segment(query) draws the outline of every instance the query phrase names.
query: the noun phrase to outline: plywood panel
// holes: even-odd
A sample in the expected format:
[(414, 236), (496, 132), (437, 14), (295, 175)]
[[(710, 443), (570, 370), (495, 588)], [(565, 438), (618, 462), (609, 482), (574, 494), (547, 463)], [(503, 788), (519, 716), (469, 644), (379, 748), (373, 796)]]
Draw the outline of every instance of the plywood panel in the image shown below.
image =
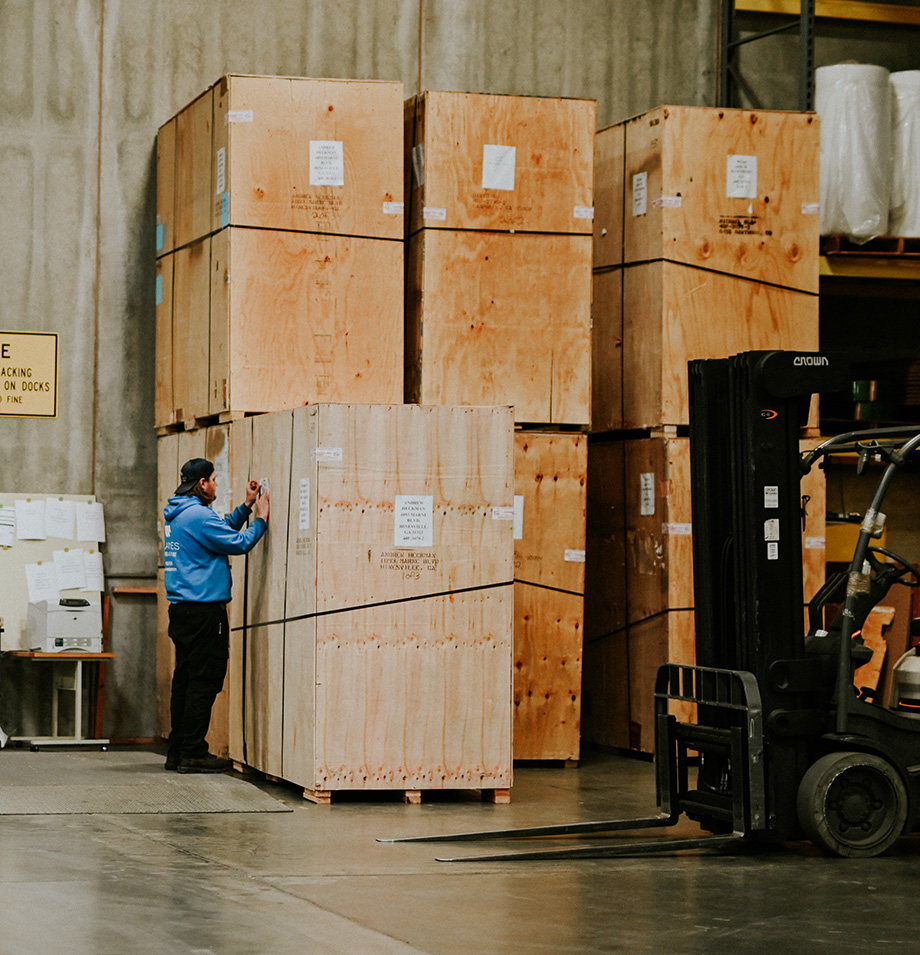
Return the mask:
[[(674, 610), (630, 626), (628, 634), (630, 721), (629, 730), (630, 748), (647, 753), (654, 753), (654, 690), (658, 667), (667, 662), (695, 664), (695, 643), (694, 615), (692, 610)], [(673, 703), (671, 711), (682, 721), (691, 721), (695, 718), (693, 704)]]
[(720, 358), (750, 350), (765, 349), (818, 350), (818, 301), (816, 296), (668, 262), (656, 262), (624, 269), (623, 318), (623, 424), (625, 428), (647, 428), (662, 425), (684, 425), (689, 424), (687, 362), (699, 358)]
[(591, 238), (587, 236), (555, 236), (426, 230), (411, 239), (407, 309), (411, 312), (407, 328), (418, 336), (407, 341), (407, 394), (424, 404), (514, 405), (516, 422), (586, 424), (590, 421), (590, 362)]
[(411, 232), (426, 226), (469, 229), (488, 229), (590, 234), (592, 229), (594, 138), (596, 123), (596, 102), (589, 100), (511, 96), (455, 92), (429, 91), (420, 96), (412, 156), (407, 159), (419, 170), (411, 198)]
[(167, 255), (157, 260), (156, 267), (155, 290), (155, 378), (154, 401), (154, 426), (173, 424), (176, 405), (174, 392), (173, 289), (174, 255)]
[(209, 337), (209, 313), (211, 240), (207, 238), (179, 250), (174, 255), (173, 340), (173, 396), (174, 410), (170, 422), (180, 422), (208, 414), (208, 373), (210, 348)]
[(177, 121), (174, 117), (158, 129), (156, 147), (156, 253), (158, 257), (173, 251), (175, 246), (176, 137), (177, 131)]
[(402, 142), (403, 86), (398, 82), (228, 75), (213, 88), (215, 111), (212, 180), (215, 184), (211, 206), (211, 228), (215, 231), (229, 224), (394, 239), (401, 239), (404, 233)]
[(211, 174), (211, 150), (213, 98), (210, 88), (179, 113), (176, 119), (175, 171), (175, 249), (207, 236), (211, 230), (212, 185)]
[(623, 265), (624, 191), (625, 134), (626, 124), (621, 124), (597, 131), (595, 142), (595, 203), (593, 268), (600, 269)]
[(384, 240), (232, 228), (215, 236), (212, 268), (210, 414), (226, 411), (267, 412), (316, 401), (398, 402), (402, 399), (403, 285), (403, 244)]
[(630, 743), (629, 729), (630, 709), (626, 629), (613, 632), (586, 640), (584, 650), (583, 677), (582, 740), (601, 746), (628, 750)]
[(623, 427), (623, 392), (624, 388), (623, 343), (623, 269), (617, 268), (593, 272), (592, 338), (591, 343), (592, 352), (591, 369), (592, 379), (591, 402), (591, 431), (598, 432), (618, 430)]
[(515, 494), (520, 515), (515, 544), (514, 747), (515, 759), (578, 759), (579, 750), (581, 657), (584, 622), (585, 522), (587, 468), (587, 437), (581, 434), (521, 431), (515, 433)]
[(624, 262), (631, 263), (662, 258), (813, 293), (818, 291), (819, 225), (818, 117), (810, 113), (662, 106), (625, 123), (624, 230)]

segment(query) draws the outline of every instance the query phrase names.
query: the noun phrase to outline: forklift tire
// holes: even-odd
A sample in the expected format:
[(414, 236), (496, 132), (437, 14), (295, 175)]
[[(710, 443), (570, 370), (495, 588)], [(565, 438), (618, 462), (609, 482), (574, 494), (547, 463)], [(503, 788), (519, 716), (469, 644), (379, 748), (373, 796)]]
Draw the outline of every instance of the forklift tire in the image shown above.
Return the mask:
[(805, 773), (798, 788), (797, 813), (800, 825), (812, 843), (829, 853), (845, 857), (867, 858), (876, 856), (889, 848), (903, 832), (908, 812), (908, 798), (905, 786), (897, 770), (885, 760), (873, 754), (854, 752), (835, 752), (820, 758)]

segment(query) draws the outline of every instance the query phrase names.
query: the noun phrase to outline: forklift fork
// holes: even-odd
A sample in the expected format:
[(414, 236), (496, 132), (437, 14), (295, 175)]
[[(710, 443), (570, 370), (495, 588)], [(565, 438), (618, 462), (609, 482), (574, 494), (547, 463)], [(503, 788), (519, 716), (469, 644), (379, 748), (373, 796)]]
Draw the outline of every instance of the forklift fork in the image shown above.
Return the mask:
[[(659, 813), (648, 817), (463, 833), (383, 839), (378, 842), (465, 842), (621, 832), (675, 826), (683, 812), (714, 830), (710, 835), (680, 839), (655, 839), (612, 846), (597, 844), (501, 852), (461, 857), (438, 857), (438, 861), (487, 861), (592, 858), (641, 855), (691, 849), (716, 849), (747, 842), (752, 833), (766, 828), (766, 814), (763, 757), (763, 715), (759, 690), (753, 675), (749, 672), (666, 663), (658, 671), (655, 690), (656, 786)], [(721, 783), (716, 787), (690, 788), (691, 768), (708, 755), (721, 770)], [(669, 711), (671, 701), (696, 704), (699, 723), (680, 723)]]

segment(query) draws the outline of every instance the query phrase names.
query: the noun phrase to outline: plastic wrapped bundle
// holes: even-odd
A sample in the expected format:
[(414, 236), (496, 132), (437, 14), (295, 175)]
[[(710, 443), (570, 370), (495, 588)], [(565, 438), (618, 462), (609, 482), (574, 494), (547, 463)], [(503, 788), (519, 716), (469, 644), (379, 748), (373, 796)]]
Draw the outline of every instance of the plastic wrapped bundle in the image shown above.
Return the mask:
[(890, 78), (893, 92), (893, 170), (891, 203), (889, 219), (889, 233), (898, 236), (920, 236), (920, 70), (912, 70), (892, 74)]
[(816, 69), (816, 108), (821, 120), (820, 164), (821, 168), (821, 235), (844, 235), (859, 243), (887, 233), (892, 174), (891, 138), (891, 85), (888, 71), (882, 67), (862, 64), (840, 64)]

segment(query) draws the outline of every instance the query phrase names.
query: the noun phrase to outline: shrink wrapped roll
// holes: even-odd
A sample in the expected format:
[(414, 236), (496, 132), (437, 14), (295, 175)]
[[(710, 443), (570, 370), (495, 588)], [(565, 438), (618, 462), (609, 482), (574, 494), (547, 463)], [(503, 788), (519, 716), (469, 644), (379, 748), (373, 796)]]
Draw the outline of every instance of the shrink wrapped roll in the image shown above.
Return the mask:
[(821, 120), (820, 164), (821, 168), (821, 235), (845, 235), (857, 243), (887, 233), (891, 185), (891, 88), (889, 71), (879, 66), (860, 64), (840, 64), (816, 69), (816, 108)]
[(889, 220), (889, 234), (900, 236), (920, 236), (920, 69), (893, 73), (890, 78), (893, 92), (892, 113), (893, 139), (893, 159), (892, 190)]

